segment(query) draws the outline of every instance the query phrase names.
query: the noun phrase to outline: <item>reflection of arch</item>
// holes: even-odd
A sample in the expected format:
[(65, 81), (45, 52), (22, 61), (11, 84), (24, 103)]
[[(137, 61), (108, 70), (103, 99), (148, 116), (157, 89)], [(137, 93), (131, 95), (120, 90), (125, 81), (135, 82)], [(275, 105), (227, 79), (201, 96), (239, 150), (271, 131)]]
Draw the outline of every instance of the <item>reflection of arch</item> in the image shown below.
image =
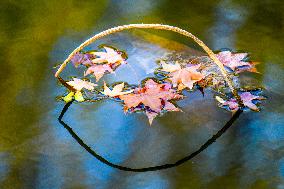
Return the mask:
[(213, 61), (220, 69), (221, 72), (231, 91), (238, 101), (239, 104), (242, 108), (243, 104), (242, 101), (236, 89), (235, 89), (231, 80), (227, 75), (227, 73), (223, 65), (208, 46), (204, 44), (205, 43), (191, 33), (180, 28), (168, 25), (156, 24), (128, 24), (130, 25), (126, 25), (114, 27), (101, 32), (88, 39), (75, 49), (60, 66), (54, 76), (58, 78), (60, 73), (61, 73), (67, 64), (76, 53), (77, 53), (85, 47), (97, 40), (111, 34), (119, 32), (125, 30), (134, 29), (136, 28), (149, 29), (166, 30), (178, 33), (182, 35), (190, 38), (194, 40), (199, 46), (203, 48), (203, 49)]
[(98, 160), (103, 163), (111, 167), (124, 171), (139, 172), (156, 171), (175, 167), (180, 165), (195, 157), (196, 156), (211, 145), (213, 143), (228, 130), (240, 115), (242, 112), (241, 108), (237, 110), (226, 124), (214, 135), (209, 139), (202, 145), (201, 145), (199, 149), (185, 157), (179, 160), (174, 163), (166, 164), (155, 166), (140, 168), (131, 168), (118, 165), (111, 162), (110, 162), (98, 154), (93, 150), (86, 144), (84, 142), (73, 130), (70, 126), (65, 123), (62, 119), (64, 115), (73, 102), (72, 100), (71, 102), (67, 103), (62, 110), (60, 115), (58, 118), (59, 123), (63, 126), (80, 145), (88, 152)]

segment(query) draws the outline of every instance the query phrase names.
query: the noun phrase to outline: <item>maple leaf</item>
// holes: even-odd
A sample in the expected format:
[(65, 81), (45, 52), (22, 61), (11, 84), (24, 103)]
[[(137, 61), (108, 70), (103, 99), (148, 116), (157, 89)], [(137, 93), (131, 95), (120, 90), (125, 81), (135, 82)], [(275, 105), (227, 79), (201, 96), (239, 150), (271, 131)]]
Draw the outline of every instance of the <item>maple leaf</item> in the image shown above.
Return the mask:
[(149, 111), (145, 111), (147, 117), (148, 117), (149, 123), (151, 126), (154, 119), (158, 114), (159, 113)]
[(134, 111), (139, 110), (144, 110), (146, 114), (148, 117), (150, 125), (151, 125), (153, 120), (158, 114), (162, 112), (162, 110), (173, 111), (180, 111), (180, 109), (176, 108), (173, 104), (168, 101), (170, 100), (183, 98), (183, 95), (181, 95), (177, 94), (175, 90), (171, 89), (171, 85), (169, 83), (165, 83), (161, 84), (157, 83), (151, 79), (150, 79), (148, 80), (147, 80), (144, 87), (140, 88), (136, 88), (133, 93), (124, 95), (120, 95), (119, 98), (124, 101), (125, 106), (124, 108), (125, 110), (129, 110), (129, 109)]
[(81, 91), (72, 92), (74, 91), (70, 92), (64, 97), (62, 99), (67, 103), (73, 100), (73, 96), (75, 100), (79, 102), (83, 102), (85, 100), (81, 92)]
[(87, 69), (83, 76), (86, 76), (92, 73), (95, 77), (98, 82), (100, 79), (106, 72), (113, 73), (115, 68), (116, 68), (121, 64), (126, 63), (124, 58), (122, 57), (122, 53), (113, 49), (109, 47), (104, 47), (105, 51), (106, 52), (94, 52), (82, 53), (80, 52), (75, 54), (70, 60), (74, 65), (76, 67), (81, 64), (87, 66)]
[(129, 94), (130, 93), (134, 91), (132, 90), (130, 90), (122, 92), (124, 87), (124, 83), (118, 84), (115, 86), (114, 86), (112, 90), (108, 87), (107, 86), (105, 82), (104, 83), (104, 91), (102, 92), (101, 93), (107, 96), (111, 97), (115, 97), (121, 95)]
[(244, 61), (244, 59), (249, 55), (246, 53), (233, 53), (229, 51), (223, 51), (216, 54), (216, 56), (220, 61), (224, 65), (232, 70), (237, 72), (238, 73), (245, 71), (256, 72), (258, 72), (255, 67), (255, 65), (258, 63)]
[(96, 85), (97, 87), (97, 85), (91, 82), (85, 81), (77, 78), (73, 78), (73, 81), (71, 81), (65, 82), (77, 91), (74, 92), (74, 91), (69, 92), (63, 99), (66, 103), (72, 101), (73, 98), (73, 96), (76, 101), (80, 102), (84, 101), (84, 99), (81, 90), (84, 88), (88, 90), (93, 90)]
[(162, 70), (162, 71), (169, 72), (173, 72), (181, 69), (181, 67), (179, 63), (172, 64), (168, 64), (164, 62), (161, 62)]
[(90, 66), (84, 74), (84, 76), (86, 76), (90, 74), (93, 74), (95, 77), (97, 82), (99, 81), (101, 77), (105, 74), (105, 72), (113, 73), (114, 72), (110, 65), (106, 64), (97, 64), (99, 65), (94, 65)]
[(75, 90), (80, 91), (84, 88), (88, 90), (93, 90), (96, 85), (97, 87), (97, 84), (94, 84), (94, 83), (83, 80), (77, 78), (73, 78), (73, 81), (68, 81), (67, 84), (68, 84), (74, 88)]
[(169, 78), (169, 79), (172, 83), (174, 87), (178, 86), (178, 90), (182, 90), (185, 88), (187, 88), (192, 89), (194, 84), (195, 83), (203, 79), (205, 76), (197, 70), (200, 66), (200, 64), (196, 65), (188, 64), (185, 68), (181, 68), (180, 64), (176, 63), (174, 64), (170, 64), (162, 63), (162, 71), (169, 72), (171, 72), (168, 74)]
[[(244, 92), (240, 94), (241, 99), (244, 105), (245, 106), (252, 110), (257, 111), (259, 111), (259, 108), (253, 102), (253, 100), (262, 100), (266, 99), (262, 96), (260, 96), (254, 95), (249, 92)], [(235, 111), (239, 109), (239, 105), (236, 99), (235, 98), (231, 98), (228, 100), (227, 101), (218, 96), (216, 96), (216, 100), (223, 106), (228, 106), (231, 111)]]
[(85, 100), (81, 92), (82, 91), (77, 91), (76, 93), (75, 91), (74, 99), (79, 102), (83, 102)]
[(92, 62), (98, 64), (96, 63), (100, 63), (117, 64), (121, 64), (125, 63), (125, 62), (124, 58), (123, 58), (121, 53), (109, 47), (104, 46), (103, 48), (104, 48), (106, 52), (92, 52), (93, 55), (98, 56), (98, 58), (93, 59)]
[(81, 53), (77, 53), (71, 58), (70, 62), (71, 61), (75, 67), (77, 67), (81, 64), (86, 65), (92, 65), (92, 60), (90, 60), (94, 58), (94, 56), (90, 54)]
[(66, 96), (65, 95), (62, 99), (67, 103), (73, 100), (74, 94), (74, 92), (72, 92), (68, 93)]
[(183, 111), (181, 110), (175, 106), (175, 105), (168, 101), (165, 101), (164, 108), (164, 110), (171, 111)]

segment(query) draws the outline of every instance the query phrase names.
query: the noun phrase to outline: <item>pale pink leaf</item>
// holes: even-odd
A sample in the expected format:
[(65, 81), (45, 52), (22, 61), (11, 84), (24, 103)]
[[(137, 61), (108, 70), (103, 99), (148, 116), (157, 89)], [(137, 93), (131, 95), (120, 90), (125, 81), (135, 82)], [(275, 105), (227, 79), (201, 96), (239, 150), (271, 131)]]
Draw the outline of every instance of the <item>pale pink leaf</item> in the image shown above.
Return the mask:
[(77, 78), (73, 78), (73, 80), (67, 82), (67, 84), (68, 84), (78, 91), (80, 91), (84, 88), (88, 90), (93, 90), (95, 86), (96, 86), (98, 85), (91, 82), (83, 80)]
[(129, 93), (133, 92), (133, 90), (123, 91), (124, 87), (124, 83), (118, 84), (115, 86), (114, 86), (112, 90), (108, 87), (107, 86), (105, 82), (104, 85), (104, 91), (101, 93), (107, 96), (114, 97), (121, 95), (129, 94)]
[(94, 55), (99, 57), (92, 60), (92, 62), (96, 64), (99, 63), (115, 64), (116, 63), (121, 64), (125, 63), (125, 62), (124, 58), (123, 58), (121, 53), (114, 50), (114, 49), (105, 46), (104, 48), (106, 52), (92, 52), (93, 56)]
[(96, 81), (99, 81), (101, 77), (104, 77), (102, 76), (106, 73), (105, 72), (113, 73), (113, 71), (111, 67), (107, 64), (101, 64), (97, 65), (94, 65), (88, 68), (84, 75), (85, 76), (90, 75), (88, 74), (92, 74), (96, 77)]

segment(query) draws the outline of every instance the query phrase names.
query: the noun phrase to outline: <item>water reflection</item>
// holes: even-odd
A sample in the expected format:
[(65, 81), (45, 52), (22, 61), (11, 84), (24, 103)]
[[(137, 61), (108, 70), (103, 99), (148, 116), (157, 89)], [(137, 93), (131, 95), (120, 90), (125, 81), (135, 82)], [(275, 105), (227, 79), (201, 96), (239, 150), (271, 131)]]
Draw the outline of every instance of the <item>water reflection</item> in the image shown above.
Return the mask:
[[(65, 114), (73, 103), (75, 101), (71, 101), (66, 104), (63, 108), (58, 118), (59, 123), (66, 129), (69, 133), (77, 142), (84, 149), (95, 158), (102, 163), (111, 167), (115, 169), (118, 169), (122, 171), (138, 172), (142, 172), (157, 171), (176, 167), (185, 163), (193, 158), (206, 149), (220, 137), (224, 134), (226, 130), (230, 128), (232, 125), (238, 118), (242, 112), (242, 110), (237, 110), (226, 124), (215, 134), (210, 138), (195, 151), (188, 155), (180, 159), (173, 163), (169, 163), (157, 165), (152, 165), (148, 167), (145, 167), (133, 168), (117, 164), (112, 162), (112, 160), (108, 160), (108, 158), (105, 158), (97, 153), (96, 150), (94, 150), (80, 137), (74, 131), (72, 127), (71, 127), (66, 123), (62, 120)], [(110, 119), (113, 121), (103, 121), (102, 124), (107, 123), (115, 122), (114, 119)], [(113, 145), (117, 144), (119, 142), (115, 141)], [(112, 153), (112, 148), (108, 147), (111, 151)], [(131, 132), (132, 136), (134, 135)], [(100, 148), (97, 149), (100, 150)], [(120, 118), (122, 117), (121, 115)]]
[(234, 3), (229, 0), (224, 0), (226, 1), (220, 1), (216, 7), (216, 20), (214, 25), (211, 30), (212, 38), (211, 38), (213, 45), (212, 43), (212, 48), (217, 49), (228, 48), (235, 49), (235, 38), (236, 33), (241, 26), (244, 21), (245, 21), (247, 12), (246, 7), (242, 6), (234, 5), (232, 4)]

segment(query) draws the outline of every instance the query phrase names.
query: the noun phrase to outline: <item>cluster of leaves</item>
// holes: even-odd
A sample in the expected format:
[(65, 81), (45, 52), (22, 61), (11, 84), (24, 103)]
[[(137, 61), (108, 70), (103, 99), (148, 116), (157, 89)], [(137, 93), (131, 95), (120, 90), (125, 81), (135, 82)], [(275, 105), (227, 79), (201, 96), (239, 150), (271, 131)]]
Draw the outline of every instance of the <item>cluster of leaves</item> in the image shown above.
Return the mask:
[[(104, 81), (104, 86), (103, 91), (98, 90), (97, 93), (105, 97), (119, 99), (124, 104), (124, 111), (128, 113), (139, 112), (145, 112), (151, 124), (155, 117), (169, 111), (182, 111), (173, 102), (177, 100), (183, 99), (182, 91), (198, 89), (203, 93), (204, 88), (210, 87), (219, 92), (224, 89), (228, 88), (216, 64), (207, 56), (200, 56), (187, 59), (182, 58), (178, 59), (176, 57), (174, 62), (169, 59), (161, 60), (159, 66), (155, 71), (157, 78), (149, 78), (145, 80), (143, 85), (138, 86), (126, 87), (124, 83), (117, 84), (110, 88)], [(71, 61), (75, 67), (81, 66), (85, 66), (86, 70), (84, 76), (91, 74), (95, 77), (97, 82), (107, 73), (114, 73), (115, 69), (124, 64), (126, 64), (125, 55), (120, 51), (110, 47), (104, 46), (104, 52), (91, 51), (78, 53), (73, 57)], [(230, 51), (223, 51), (216, 54), (217, 58), (221, 61), (230, 74), (228, 75), (234, 82), (238, 80), (239, 73), (247, 71), (252, 72), (257, 72), (255, 67), (256, 63), (247, 61), (247, 53), (233, 53)], [(62, 98), (66, 103), (74, 99), (79, 102), (85, 101), (82, 92), (84, 90), (93, 91), (97, 85), (87, 80), (82, 80), (74, 77), (73, 80), (66, 82), (70, 88), (69, 94)], [(241, 99), (246, 107), (255, 111), (259, 110), (255, 104), (264, 99), (264, 97), (255, 95), (247, 91), (241, 91), (240, 94)], [(221, 93), (224, 97), (216, 96), (219, 105), (231, 111), (235, 111), (240, 108), (236, 98), (230, 98), (225, 93)]]
[[(178, 89), (181, 90), (185, 88), (192, 90), (192, 84), (195, 84), (196, 88), (202, 91), (203, 93), (203, 89), (210, 87), (223, 97), (216, 96), (216, 100), (219, 102), (219, 106), (233, 112), (240, 108), (238, 103), (236, 99), (229, 94), (230, 90), (221, 73), (219, 68), (208, 56), (190, 57), (186, 55), (176, 54), (171, 54), (164, 58), (160, 60), (163, 69), (158, 69), (156, 73), (160, 76), (161, 75), (171, 82), (175, 85), (178, 84)], [(230, 51), (226, 50), (227, 51), (222, 51), (216, 54), (217, 57), (224, 66), (228, 74), (228, 77), (234, 82), (234, 86), (240, 88), (239, 84), (239, 77), (242, 72), (250, 72), (259, 73), (256, 68), (257, 62), (248, 61), (248, 53), (234, 53)], [(252, 90), (247, 91), (240, 89), (239, 94), (244, 105), (247, 108), (256, 111), (260, 111), (256, 104), (265, 99), (263, 96), (257, 96), (262, 91), (258, 90)], [(253, 91), (259, 91), (256, 93)]]
[(201, 72), (197, 71), (200, 67), (200, 64), (188, 64), (183, 67), (178, 63), (172, 64), (167, 64), (163, 62), (161, 64), (162, 68), (161, 71), (166, 72), (167, 72), (168, 79), (173, 85), (173, 87), (177, 87), (179, 91), (180, 91), (186, 88), (191, 89), (192, 89), (195, 83), (201, 80), (205, 77)]
[(172, 89), (172, 85), (168, 83), (161, 83), (161, 84), (156, 82), (152, 79), (148, 79), (145, 83), (144, 87), (138, 87), (134, 89), (133, 93), (130, 94), (120, 95), (119, 98), (124, 101), (124, 110), (129, 112), (144, 111), (148, 117), (150, 124), (151, 124), (153, 120), (156, 116), (164, 111), (180, 111), (180, 109), (176, 107), (173, 103), (170, 102), (170, 100), (182, 99), (183, 95), (178, 94), (176, 90)]
[[(228, 71), (237, 74), (248, 71), (249, 72), (259, 73), (255, 67), (258, 63), (259, 62), (246, 61), (249, 54), (245, 53), (233, 53), (229, 51), (224, 51), (217, 54), (217, 58), (223, 63), (225, 67), (229, 69)], [(259, 109), (256, 104), (258, 104), (260, 101), (265, 99), (265, 97), (256, 95), (253, 94), (254, 89), (249, 91), (240, 91), (239, 94), (242, 101), (245, 107), (250, 109), (254, 111), (259, 111)], [(229, 98), (225, 96), (226, 101), (219, 96), (215, 96), (216, 100), (220, 103), (219, 105), (233, 112), (239, 109), (240, 108), (238, 103), (236, 99), (234, 98)], [(259, 93), (262, 91), (258, 90), (254, 90), (258, 92), (255, 93)]]
[(123, 53), (112, 48), (105, 46), (104, 45), (105, 52), (98, 52), (92, 51), (85, 53), (79, 53), (75, 54), (71, 60), (75, 67), (78, 67), (79, 65), (83, 65), (87, 67), (87, 69), (83, 76), (86, 76), (92, 73), (95, 77), (97, 82), (102, 78), (104, 74), (109, 73), (113, 73), (116, 68), (122, 64), (126, 63), (124, 58), (123, 57)]
[[(256, 103), (259, 103), (260, 101), (266, 99), (262, 96), (255, 95), (254, 96), (253, 91), (248, 92), (247, 91), (243, 92), (240, 92), (239, 94), (244, 105), (246, 107), (250, 109), (255, 111), (259, 111), (259, 109), (256, 105)], [(238, 110), (239, 109), (239, 105), (236, 99), (234, 98), (227, 98), (227, 100), (225, 100), (219, 96), (215, 96), (216, 100), (221, 104), (219, 105), (225, 107), (229, 110), (233, 112)]]

